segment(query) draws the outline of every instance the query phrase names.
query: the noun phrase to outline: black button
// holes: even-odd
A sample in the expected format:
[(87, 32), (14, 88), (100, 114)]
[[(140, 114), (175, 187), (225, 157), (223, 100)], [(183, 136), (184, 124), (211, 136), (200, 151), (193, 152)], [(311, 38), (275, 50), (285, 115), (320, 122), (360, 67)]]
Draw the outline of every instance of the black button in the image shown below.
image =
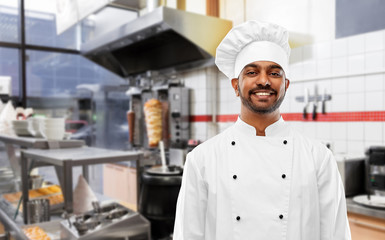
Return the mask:
[(231, 144), (234, 145), (235, 145), (235, 141), (232, 141)]
[(283, 179), (287, 177), (286, 176), (285, 174), (282, 174), (282, 177)]
[(278, 218), (283, 219), (283, 215), (282, 214), (278, 216), (280, 217)]
[(238, 222), (240, 220), (240, 216), (237, 216), (236, 219)]
[(237, 179), (237, 175), (233, 175), (233, 179)]
[(286, 145), (287, 144), (287, 140), (285, 140), (282, 142)]

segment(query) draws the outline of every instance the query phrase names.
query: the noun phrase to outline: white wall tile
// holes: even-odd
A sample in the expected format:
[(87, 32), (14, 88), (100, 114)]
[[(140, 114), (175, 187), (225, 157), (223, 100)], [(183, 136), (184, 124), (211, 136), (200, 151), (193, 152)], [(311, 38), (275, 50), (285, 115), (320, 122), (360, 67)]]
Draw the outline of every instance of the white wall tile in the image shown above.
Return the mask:
[(383, 138), (382, 144), (385, 145), (385, 122), (383, 122), (382, 130), (383, 128), (382, 132)]
[(341, 140), (346, 141), (347, 139), (347, 124), (344, 122), (332, 122), (330, 123), (331, 127), (331, 138), (333, 141), (336, 140)]
[(289, 69), (290, 73), (289, 79), (293, 82), (298, 80), (302, 80), (303, 78), (303, 65), (305, 65), (301, 62), (297, 62), (299, 63), (294, 63), (289, 65)]
[(335, 58), (342, 57), (346, 57), (348, 54), (348, 42), (347, 38), (340, 38), (342, 39), (338, 39), (332, 42), (332, 57)]
[(332, 60), (332, 75), (335, 76), (343, 76), (347, 74), (348, 72), (348, 57), (346, 56), (342, 57), (334, 58)]
[(364, 92), (360, 92), (362, 93), (352, 93), (348, 95), (348, 106), (347, 110), (350, 111), (365, 111), (365, 96)]
[(316, 137), (317, 139), (325, 141), (326, 140), (330, 141), (331, 137), (331, 124), (328, 122), (320, 122), (316, 123)]
[(372, 32), (365, 34), (364, 33), (365, 39), (365, 51), (367, 52), (383, 50), (384, 48), (384, 32), (382, 31), (374, 31), (376, 32)]
[(383, 111), (384, 109), (384, 92), (382, 91), (379, 91), (375, 92), (366, 92), (365, 95), (365, 111)]
[(346, 78), (334, 78), (336, 79), (332, 79), (331, 82), (332, 92), (331, 90), (332, 95), (336, 94), (347, 93), (348, 91), (348, 79)]
[(348, 57), (348, 73), (351, 74), (356, 74), (363, 73), (365, 69), (365, 65), (364, 54), (360, 54), (356, 55), (353, 55)]
[(335, 112), (346, 112), (348, 107), (348, 95), (346, 94), (333, 94), (332, 96), (331, 103), (331, 107), (330, 111)]
[(345, 140), (342, 141), (338, 140), (337, 141), (333, 141), (332, 144), (332, 150), (334, 154), (338, 154), (343, 153), (341, 154), (347, 153), (347, 141)]
[(366, 122), (364, 123), (365, 141), (371, 141), (382, 142), (383, 138), (382, 131), (383, 133), (383, 126), (382, 122)]
[(316, 48), (316, 58), (319, 59), (327, 59), (331, 58), (332, 54), (331, 52), (332, 50), (332, 45), (330, 41), (326, 41), (328, 42), (322, 42), (315, 44)]
[(329, 59), (323, 59), (325, 60), (321, 60), (317, 61), (317, 77), (319, 78), (328, 77), (332, 75), (332, 69), (331, 60)]
[(365, 72), (368, 73), (382, 71), (384, 70), (384, 55), (381, 50), (376, 52), (365, 53)]
[(348, 144), (347, 151), (350, 154), (363, 154), (365, 150), (365, 146), (364, 141), (348, 141), (347, 146)]
[(352, 93), (363, 92), (364, 90), (365, 80), (365, 76), (351, 76), (353, 77), (348, 77), (347, 83), (348, 82), (347, 86), (348, 90), (348, 93)]
[(357, 35), (347, 38), (348, 46), (348, 55), (350, 56), (358, 54), (364, 53), (365, 49), (365, 39), (364, 34), (359, 34), (361, 35)]
[(384, 90), (384, 75), (382, 74), (371, 74), (365, 76), (365, 90), (366, 92)]
[(303, 78), (306, 79), (311, 79), (316, 77), (317, 75), (316, 62), (314, 61), (306, 61), (308, 62), (304, 62), (303, 67)]
[(192, 109), (194, 114), (195, 115), (206, 115), (207, 113), (207, 105), (202, 103), (203, 102), (196, 102), (198, 103), (194, 104)]
[(294, 64), (298, 62), (302, 62), (303, 58), (302, 59), (303, 47), (298, 47), (296, 48), (291, 49), (290, 57), (289, 62), (290, 64)]
[(302, 58), (303, 60), (301, 61), (305, 62), (310, 61), (314, 61), (316, 52), (316, 47), (313, 45), (306, 45), (301, 48), (303, 48), (302, 51)]
[(364, 123), (362, 122), (348, 122), (347, 125), (347, 137), (348, 141), (363, 141), (364, 139)]

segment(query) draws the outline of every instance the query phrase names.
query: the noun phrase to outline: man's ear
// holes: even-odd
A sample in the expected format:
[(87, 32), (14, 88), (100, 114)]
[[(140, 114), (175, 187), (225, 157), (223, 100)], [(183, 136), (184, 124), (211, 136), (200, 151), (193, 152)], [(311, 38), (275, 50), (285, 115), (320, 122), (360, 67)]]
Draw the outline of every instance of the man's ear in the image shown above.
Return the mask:
[(285, 92), (287, 90), (290, 84), (290, 80), (286, 78), (285, 81)]
[(240, 80), (237, 78), (233, 78), (231, 81), (232, 86), (235, 91), (237, 97), (238, 96), (239, 96), (238, 81)]

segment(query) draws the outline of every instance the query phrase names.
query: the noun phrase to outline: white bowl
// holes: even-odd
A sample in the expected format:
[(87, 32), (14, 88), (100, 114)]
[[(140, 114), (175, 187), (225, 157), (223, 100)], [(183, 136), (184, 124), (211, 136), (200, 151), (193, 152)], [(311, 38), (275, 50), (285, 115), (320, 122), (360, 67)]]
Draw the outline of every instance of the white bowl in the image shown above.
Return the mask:
[(29, 122), (26, 120), (12, 120), (12, 124), (14, 127), (18, 127), (27, 126), (29, 125)]

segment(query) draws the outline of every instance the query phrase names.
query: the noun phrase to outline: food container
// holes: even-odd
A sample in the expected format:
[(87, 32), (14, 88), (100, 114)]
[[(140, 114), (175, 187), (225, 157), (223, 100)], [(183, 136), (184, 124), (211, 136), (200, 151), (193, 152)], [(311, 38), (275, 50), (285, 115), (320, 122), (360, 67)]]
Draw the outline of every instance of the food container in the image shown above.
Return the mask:
[(27, 214), (28, 220), (27, 218), (27, 223), (30, 224), (48, 221), (50, 220), (50, 209), (49, 200), (47, 199), (35, 199), (27, 202)]

